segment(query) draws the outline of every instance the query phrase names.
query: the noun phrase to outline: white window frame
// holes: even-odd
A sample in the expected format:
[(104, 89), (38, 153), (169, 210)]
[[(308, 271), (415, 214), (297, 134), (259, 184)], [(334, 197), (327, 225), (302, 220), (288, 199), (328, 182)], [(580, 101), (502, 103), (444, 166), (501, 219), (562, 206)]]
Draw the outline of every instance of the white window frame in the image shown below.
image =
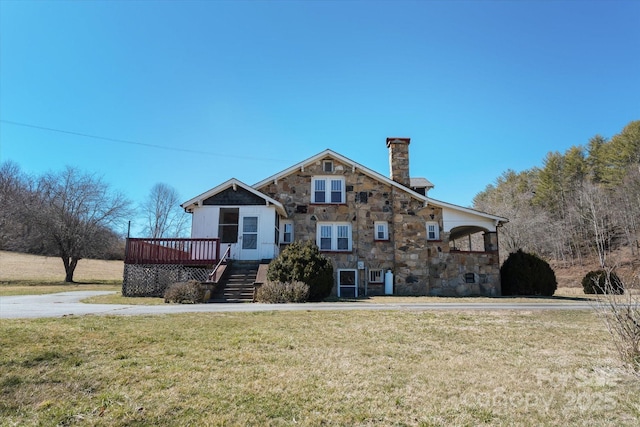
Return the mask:
[(369, 269), (369, 283), (384, 283), (384, 276), (385, 274), (383, 269)]
[[(438, 222), (427, 222), (426, 225), (426, 230), (427, 240), (431, 241), (435, 241), (440, 240), (439, 231), (439, 226)], [(430, 232), (433, 231), (434, 235), (434, 237), (430, 237)], [(433, 227), (433, 230), (430, 230), (430, 227)]]
[[(320, 251), (329, 252), (351, 252), (353, 240), (351, 223), (347, 222), (318, 222), (316, 229), (316, 243)], [(347, 238), (347, 247), (344, 249), (344, 239)], [(329, 241), (329, 246), (325, 245)]]
[[(344, 176), (316, 176), (312, 178), (311, 185), (311, 203), (316, 204), (346, 204), (346, 188)], [(340, 201), (333, 201), (332, 196), (339, 191), (335, 190), (337, 182), (341, 188), (339, 189)], [(324, 200), (320, 200), (317, 193), (319, 193), (323, 195)]]
[(384, 221), (375, 221), (374, 224), (374, 240), (379, 241), (384, 241), (389, 240), (389, 233), (388, 222)]
[[(293, 221), (289, 220), (285, 220), (280, 222), (280, 243), (283, 244), (288, 244), (293, 243), (294, 239), (294, 226)], [(290, 236), (288, 240), (287, 240), (285, 236), (289, 232)], [(287, 232), (287, 228), (290, 228), (290, 230), (291, 231)]]
[(324, 160), (323, 163), (323, 172), (333, 172), (334, 170), (334, 165), (332, 160)]

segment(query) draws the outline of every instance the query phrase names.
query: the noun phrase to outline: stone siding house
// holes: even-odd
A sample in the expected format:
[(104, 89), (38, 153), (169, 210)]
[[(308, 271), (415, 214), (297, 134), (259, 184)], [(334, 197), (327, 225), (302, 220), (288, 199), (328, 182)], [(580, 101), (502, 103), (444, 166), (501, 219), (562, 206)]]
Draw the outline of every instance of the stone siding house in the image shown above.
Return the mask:
[(218, 238), (222, 247), (229, 247), (231, 260), (266, 260), (275, 258), (284, 246), (296, 240), (313, 241), (332, 262), (336, 273), (334, 293), (340, 296), (354, 296), (387, 294), (460, 296), (471, 295), (501, 295), (497, 228), (506, 223), (508, 219), (429, 198), (427, 193), (434, 186), (424, 178), (411, 178), (409, 172), (409, 138), (388, 138), (386, 142), (390, 165), (389, 178), (331, 150), (324, 151), (250, 186), (233, 178), (181, 205), (192, 217), (192, 239)]

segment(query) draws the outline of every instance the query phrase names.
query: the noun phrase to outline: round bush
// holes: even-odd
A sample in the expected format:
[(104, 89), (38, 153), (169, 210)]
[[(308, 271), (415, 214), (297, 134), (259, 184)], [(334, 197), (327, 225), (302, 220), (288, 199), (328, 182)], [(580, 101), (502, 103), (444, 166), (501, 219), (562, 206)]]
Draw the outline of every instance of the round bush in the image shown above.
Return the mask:
[[(620, 295), (624, 293), (624, 285), (615, 272), (608, 272), (604, 270), (595, 270), (587, 273), (582, 280), (583, 290), (585, 294), (615, 294)], [(607, 281), (607, 275), (609, 279)]]
[(557, 281), (553, 270), (548, 263), (534, 254), (526, 253), (519, 249), (516, 253), (511, 253), (500, 269), (501, 277), (502, 295), (545, 296), (552, 296), (557, 288)]
[(267, 275), (268, 281), (285, 283), (302, 282), (309, 286), (309, 301), (320, 301), (329, 296), (333, 287), (334, 282), (333, 273), (333, 267), (330, 260), (323, 256), (316, 245), (312, 242), (308, 241), (304, 243), (296, 241), (283, 250), (278, 257), (269, 264)]

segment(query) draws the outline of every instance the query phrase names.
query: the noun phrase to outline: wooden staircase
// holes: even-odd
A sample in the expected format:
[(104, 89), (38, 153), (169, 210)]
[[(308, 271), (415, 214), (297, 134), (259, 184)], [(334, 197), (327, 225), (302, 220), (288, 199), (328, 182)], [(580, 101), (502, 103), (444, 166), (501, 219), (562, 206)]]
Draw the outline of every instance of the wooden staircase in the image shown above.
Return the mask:
[(256, 278), (260, 264), (260, 261), (232, 261), (227, 269), (228, 270), (220, 281), (216, 291), (212, 293), (209, 303), (222, 303), (226, 302), (230, 303), (251, 302), (253, 301)]

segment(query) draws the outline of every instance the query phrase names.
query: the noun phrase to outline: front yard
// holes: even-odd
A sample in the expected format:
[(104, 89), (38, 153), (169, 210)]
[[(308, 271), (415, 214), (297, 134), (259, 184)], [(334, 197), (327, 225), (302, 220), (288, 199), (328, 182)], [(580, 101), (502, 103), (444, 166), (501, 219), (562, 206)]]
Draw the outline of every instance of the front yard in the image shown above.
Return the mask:
[(164, 316), (116, 317), (90, 316), (35, 320), (3, 320), (0, 324), (0, 425), (406, 425), (410, 426), (489, 425), (636, 425), (640, 416), (640, 381), (621, 369), (614, 349), (602, 324), (591, 311), (539, 312), (475, 312), (441, 313), (403, 311), (359, 312), (275, 312), (240, 314), (191, 314)]

